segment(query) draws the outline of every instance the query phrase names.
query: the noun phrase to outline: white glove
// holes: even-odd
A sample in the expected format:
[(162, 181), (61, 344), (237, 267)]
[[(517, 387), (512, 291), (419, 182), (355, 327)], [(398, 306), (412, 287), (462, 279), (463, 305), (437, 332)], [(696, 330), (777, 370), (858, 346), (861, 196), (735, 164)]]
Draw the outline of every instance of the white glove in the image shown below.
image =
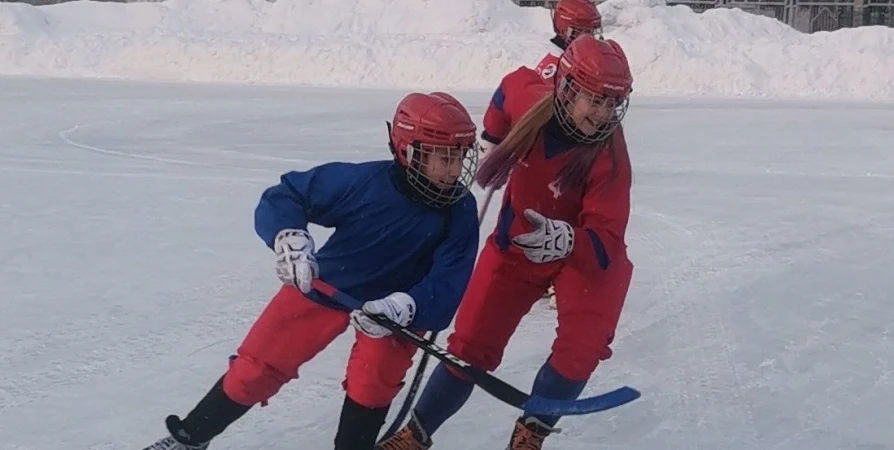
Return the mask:
[(297, 287), (301, 292), (308, 294), (312, 289), (312, 281), (319, 276), (319, 267), (313, 254), (315, 247), (313, 239), (305, 230), (295, 229), (283, 229), (276, 235), (274, 243), (274, 250), (276, 257), (276, 270), (278, 278), (284, 283)]
[(382, 299), (367, 302), (363, 305), (362, 310), (356, 310), (351, 313), (351, 324), (359, 331), (372, 338), (381, 338), (390, 335), (391, 331), (375, 322), (369, 315), (381, 315), (402, 327), (406, 327), (410, 325), (415, 317), (416, 307), (414, 299), (407, 293), (395, 292)]
[(572, 227), (566, 222), (545, 217), (533, 209), (525, 209), (524, 214), (529, 222), (536, 227), (535, 231), (517, 236), (512, 239), (513, 244), (522, 250), (530, 261), (537, 263), (546, 263), (566, 258), (572, 253), (574, 239), (574, 232)]

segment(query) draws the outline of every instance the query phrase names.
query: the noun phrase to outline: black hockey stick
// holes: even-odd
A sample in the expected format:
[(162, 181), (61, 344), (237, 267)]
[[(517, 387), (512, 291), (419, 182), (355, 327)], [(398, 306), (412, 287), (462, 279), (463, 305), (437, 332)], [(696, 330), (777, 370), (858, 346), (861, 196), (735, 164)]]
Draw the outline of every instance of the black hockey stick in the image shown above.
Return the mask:
[[(430, 354), (425, 352), (421, 358), (406, 396), (402, 405), (392, 423), (380, 439), (380, 442), (394, 435), (400, 428), (413, 406), (415, 398), (420, 386), (425, 373)], [(427, 340), (432, 343), (436, 342), (438, 332), (433, 332)]]
[[(380, 442), (390, 437), (398, 431), (412, 408), (422, 380), (424, 376), (428, 361), (430, 357), (430, 353), (424, 352), (421, 358), (406, 396), (402, 405), (389, 427), (380, 439)], [(492, 186), (486, 191), (483, 203), (478, 213), (478, 222), (480, 228), (496, 189)], [(433, 332), (428, 339), (431, 343), (435, 343), (439, 332)]]
[[(583, 415), (603, 411), (621, 406), (639, 398), (642, 394), (635, 389), (627, 386), (597, 396), (574, 400), (559, 400), (536, 396), (523, 392), (485, 371), (475, 367), (435, 344), (405, 328), (399, 326), (387, 319), (379, 316), (369, 316), (378, 324), (386, 328), (459, 372), (494, 397), (529, 414), (551, 416)], [(317, 292), (352, 310), (361, 309), (361, 302), (320, 280), (314, 280), (313, 287)]]

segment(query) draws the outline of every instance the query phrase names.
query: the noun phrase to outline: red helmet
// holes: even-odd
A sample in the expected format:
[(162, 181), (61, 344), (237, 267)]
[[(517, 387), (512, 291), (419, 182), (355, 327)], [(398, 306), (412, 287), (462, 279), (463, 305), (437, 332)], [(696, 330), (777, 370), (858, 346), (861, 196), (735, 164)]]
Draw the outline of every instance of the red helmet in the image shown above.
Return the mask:
[(420, 199), (431, 206), (444, 207), (454, 204), (467, 194), (477, 166), (478, 154), (477, 129), (465, 107), (451, 95), (439, 91), (430, 94), (410, 93), (398, 105), (392, 122), (389, 126), (390, 146), (396, 161), (405, 169), (408, 182), (420, 195)]
[(585, 34), (593, 35), (596, 34), (602, 35), (602, 18), (594, 2), (590, 0), (560, 0), (553, 9), (552, 14), (552, 20), (555, 34), (567, 43), (572, 42), (578, 35)]
[[(620, 123), (626, 113), (633, 80), (626, 55), (618, 43), (612, 40), (601, 40), (589, 35), (582, 35), (570, 44), (559, 60), (555, 81), (555, 111), (557, 118), (567, 134), (582, 143), (594, 143), (606, 139)], [(584, 131), (571, 120), (574, 108), (588, 103), (593, 107), (603, 108), (606, 112), (594, 130)]]

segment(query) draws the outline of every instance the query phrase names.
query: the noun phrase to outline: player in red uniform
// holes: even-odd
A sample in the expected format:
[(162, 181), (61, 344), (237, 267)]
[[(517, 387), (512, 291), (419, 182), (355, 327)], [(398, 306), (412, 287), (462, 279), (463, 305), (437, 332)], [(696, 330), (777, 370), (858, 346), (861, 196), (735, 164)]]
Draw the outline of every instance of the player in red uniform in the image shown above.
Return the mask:
[[(602, 18), (593, 0), (560, 0), (552, 11), (552, 21), (555, 35), (550, 41), (550, 48), (548, 52), (536, 66), (534, 70), (546, 81), (552, 85), (560, 56), (570, 43), (577, 37), (583, 34), (593, 35), (602, 38)], [(489, 150), (499, 142), (485, 131), (482, 135), (481, 145), (484, 150)], [(544, 294), (543, 298), (553, 310), (557, 308), (554, 288), (550, 287)]]
[(602, 32), (602, 18), (593, 0), (560, 0), (552, 11), (552, 21), (554, 30), (556, 34), (550, 41), (552, 44), (551, 49), (534, 69), (545, 80), (551, 80), (556, 73), (557, 65), (560, 55), (575, 38), (582, 34), (596, 35), (601, 38)]
[[(633, 80), (625, 54), (616, 42), (583, 35), (572, 42), (560, 60), (554, 87), (543, 82), (535, 71), (522, 67), (504, 77), (483, 119), (487, 133), (501, 140), (480, 165), (476, 180), (483, 186), (501, 186), (508, 181), (496, 228), (486, 241), (456, 317), (455, 330), (448, 338), (448, 350), (472, 364), (487, 371), (497, 369), (507, 344), (521, 320), (551, 283), (555, 286), (558, 302), (558, 326), (550, 357), (540, 369), (533, 384), (532, 394), (555, 399), (577, 399), (599, 362), (612, 356), (611, 346), (634, 268), (627, 255), (625, 237), (630, 210), (631, 168), (621, 123), (627, 109)], [(375, 448), (382, 450), (422, 450), (431, 447), (431, 435), (467, 401), (475, 385), (442, 364), (433, 371), (407, 426)], [(517, 420), (508, 450), (539, 450), (559, 418), (524, 414)]]

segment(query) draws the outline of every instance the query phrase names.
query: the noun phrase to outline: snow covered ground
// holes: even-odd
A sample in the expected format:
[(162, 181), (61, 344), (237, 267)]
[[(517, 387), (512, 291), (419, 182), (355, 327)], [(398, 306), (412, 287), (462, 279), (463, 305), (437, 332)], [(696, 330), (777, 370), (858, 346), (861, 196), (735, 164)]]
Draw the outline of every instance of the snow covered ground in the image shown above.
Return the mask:
[[(259, 195), (281, 172), (335, 159), (360, 160), (388, 157), (384, 123), (403, 91), (367, 91), (2, 78), (0, 88), (0, 444), (4, 450), (91, 449), (137, 449), (162, 435), (165, 414), (186, 412), (226, 367), (226, 359), (277, 285), (270, 253), (252, 231), (252, 210)], [(637, 269), (612, 359), (601, 367), (585, 393), (593, 394), (627, 383), (642, 389), (644, 397), (609, 413), (563, 420), (564, 429), (546, 448), (647, 450), (744, 449), (881, 450), (894, 446), (890, 404), (894, 404), (894, 312), (890, 300), (894, 239), (894, 112), (889, 106), (832, 102), (638, 100), (632, 105), (627, 128), (636, 175), (629, 245)], [(351, 336), (348, 332), (265, 408), (252, 411), (215, 442), (214, 450), (329, 449), (342, 396), (339, 386)], [(464, 409), (436, 435), (436, 448), (495, 449), (505, 446), (515, 411), (478, 392)], [(525, 320), (498, 374), (525, 389), (548, 351), (554, 322), (550, 310), (541, 307)], [(460, 92), (479, 120), (488, 93)], [(495, 211), (491, 210), (483, 232), (493, 227)]]
[[(19, 4), (0, 4), (0, 74), (10, 74), (299, 84), (335, 87), (419, 87), (443, 89), (491, 89), (506, 72), (522, 64), (534, 65), (546, 52), (551, 31), (548, 12), (539, 8), (519, 8), (507, 0), (461, 0), (437, 1), (372, 0), (171, 0), (161, 3), (116, 4), (81, 1), (40, 8)], [(894, 100), (894, 29), (876, 26), (804, 35), (776, 20), (731, 9), (716, 9), (697, 15), (684, 6), (667, 7), (662, 0), (610, 0), (601, 5), (607, 37), (620, 41), (630, 57), (637, 95), (788, 97)]]
[[(509, 1), (293, 0), (172, 0), (162, 3), (112, 4), (83, 1), (47, 7), (0, 3), (0, 98), (0, 450), (138, 449), (160, 436), (165, 414), (187, 412), (226, 367), (226, 360), (277, 286), (271, 255), (252, 230), (252, 212), (258, 197), (282, 172), (328, 161), (388, 158), (384, 123), (407, 88), (456, 90), (479, 120), (492, 89), (507, 70), (540, 60), (551, 28), (545, 10), (515, 8)], [(875, 27), (803, 35), (772, 19), (727, 9), (698, 14), (654, 0), (610, 0), (600, 6), (608, 36), (623, 43), (633, 66), (636, 94), (626, 125), (635, 170), (634, 207), (628, 240), (636, 271), (612, 358), (601, 367), (585, 394), (595, 394), (627, 383), (643, 390), (643, 399), (609, 413), (563, 420), (564, 430), (546, 448), (650, 450), (877, 450), (894, 448), (891, 407), (894, 402), (894, 309), (890, 303), (894, 234), (894, 29)], [(351, 336), (348, 332), (266, 407), (252, 412), (215, 442), (214, 450), (330, 449), (342, 396), (340, 383)], [(516, 412), (477, 392), (466, 407), (436, 435), (436, 448), (497, 449), (504, 447)], [(524, 321), (497, 374), (525, 389), (550, 348), (554, 313), (540, 307)], [(127, 79), (226, 83), (147, 83)], [(494, 226), (494, 209), (485, 221), (482, 236)], [(110, 78), (119, 80), (61, 80), (54, 77)], [(328, 231), (312, 228), (320, 242)]]

